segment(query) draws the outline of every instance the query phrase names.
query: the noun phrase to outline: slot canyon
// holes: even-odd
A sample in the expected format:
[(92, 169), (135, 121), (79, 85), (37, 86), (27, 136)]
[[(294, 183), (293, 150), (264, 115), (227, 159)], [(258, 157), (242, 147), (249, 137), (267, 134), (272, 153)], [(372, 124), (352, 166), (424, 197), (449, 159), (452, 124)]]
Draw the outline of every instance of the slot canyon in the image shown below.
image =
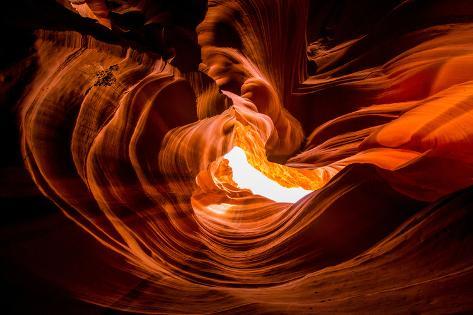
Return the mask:
[(473, 311), (473, 3), (469, 0), (92, 0), (19, 0), (2, 3), (0, 63), (0, 125), (3, 142), (0, 172), (2, 294), (3, 314), (466, 314)]

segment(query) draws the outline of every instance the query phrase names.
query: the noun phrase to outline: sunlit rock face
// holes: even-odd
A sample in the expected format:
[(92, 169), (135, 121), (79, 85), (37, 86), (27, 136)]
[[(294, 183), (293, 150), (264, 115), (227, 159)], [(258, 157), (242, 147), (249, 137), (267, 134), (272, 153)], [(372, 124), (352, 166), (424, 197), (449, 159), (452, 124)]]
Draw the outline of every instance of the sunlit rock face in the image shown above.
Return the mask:
[(327, 312), (358, 313), (448, 312), (472, 310), (473, 223), (471, 216), (473, 173), (473, 5), (468, 1), (391, 1), (390, 5), (366, 1), (357, 9), (335, 1), (214, 0), (185, 9), (177, 2), (81, 0), (59, 2), (66, 8), (119, 39), (113, 42), (74, 30), (63, 31), (37, 30), (35, 36), (35, 70), (19, 106), (22, 153), (28, 170), (39, 189), (71, 219), (103, 245), (103, 251), (113, 251), (121, 257), (113, 266), (139, 279), (138, 285), (110, 276), (105, 286), (78, 289), (72, 283), (69, 289), (81, 299), (115, 309), (147, 313), (308, 313)]

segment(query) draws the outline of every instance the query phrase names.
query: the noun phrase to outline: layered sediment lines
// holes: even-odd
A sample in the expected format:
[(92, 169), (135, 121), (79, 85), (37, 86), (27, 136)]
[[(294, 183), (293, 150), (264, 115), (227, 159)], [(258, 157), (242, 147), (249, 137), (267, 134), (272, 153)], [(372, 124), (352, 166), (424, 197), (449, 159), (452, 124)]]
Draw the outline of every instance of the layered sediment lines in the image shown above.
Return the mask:
[[(168, 57), (123, 43), (113, 45), (72, 31), (37, 31), (36, 36), (36, 72), (23, 97), (20, 116), (22, 149), (27, 167), (39, 189), (67, 215), (108, 249), (123, 257), (115, 265), (143, 280), (136, 288), (121, 282), (119, 277), (110, 280), (110, 290), (75, 291), (81, 299), (118, 309), (150, 313), (210, 313), (214, 312), (267, 313), (353, 312), (391, 310), (399, 312), (410, 310), (439, 312), (472, 308), (467, 279), (472, 279), (471, 188), (473, 177), (473, 26), (467, 17), (473, 15), (473, 7), (460, 1), (440, 1), (416, 23), (396, 33), (405, 13), (412, 9), (408, 0), (394, 8), (382, 27), (352, 38), (329, 41), (310, 27), (316, 24), (313, 12), (321, 9), (306, 1), (209, 1), (207, 12), (191, 36), (188, 28), (174, 28), (196, 40), (201, 50), (201, 61), (196, 69), (183, 69), (181, 47)], [(300, 187), (313, 192), (294, 203), (279, 203), (239, 187), (225, 154), (235, 147), (242, 148), (251, 166), (286, 188)], [(117, 14), (126, 20), (127, 14), (142, 14), (146, 25), (163, 22), (160, 7), (141, 0), (112, 9), (103, 1), (75, 1), (64, 5), (120, 34), (140, 31), (118, 24)], [(462, 19), (445, 22), (447, 17), (464, 15)]]

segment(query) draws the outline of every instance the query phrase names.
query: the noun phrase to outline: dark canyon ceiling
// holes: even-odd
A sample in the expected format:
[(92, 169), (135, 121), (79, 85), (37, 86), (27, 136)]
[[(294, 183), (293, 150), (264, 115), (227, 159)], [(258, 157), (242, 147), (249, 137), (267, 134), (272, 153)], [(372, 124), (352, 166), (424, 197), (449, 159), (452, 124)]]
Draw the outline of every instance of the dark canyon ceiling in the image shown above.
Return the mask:
[(18, 0), (2, 3), (0, 35), (0, 126), (2, 142), (0, 173), (2, 308), (5, 314), (415, 314), (473, 313), (473, 43), (473, 2), (469, 0), (193, 0)]

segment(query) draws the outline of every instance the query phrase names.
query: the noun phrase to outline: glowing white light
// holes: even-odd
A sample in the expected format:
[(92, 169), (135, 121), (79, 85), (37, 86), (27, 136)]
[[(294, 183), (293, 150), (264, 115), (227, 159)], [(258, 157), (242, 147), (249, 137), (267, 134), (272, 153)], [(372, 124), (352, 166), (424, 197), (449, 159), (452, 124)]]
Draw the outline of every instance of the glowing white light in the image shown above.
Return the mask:
[(233, 181), (242, 189), (249, 189), (254, 194), (260, 195), (277, 202), (294, 203), (303, 197), (312, 192), (299, 187), (289, 188), (282, 186), (278, 183), (270, 179), (263, 174), (248, 163), (244, 150), (239, 147), (235, 146), (231, 151), (224, 155), (224, 158), (228, 160), (233, 173)]

